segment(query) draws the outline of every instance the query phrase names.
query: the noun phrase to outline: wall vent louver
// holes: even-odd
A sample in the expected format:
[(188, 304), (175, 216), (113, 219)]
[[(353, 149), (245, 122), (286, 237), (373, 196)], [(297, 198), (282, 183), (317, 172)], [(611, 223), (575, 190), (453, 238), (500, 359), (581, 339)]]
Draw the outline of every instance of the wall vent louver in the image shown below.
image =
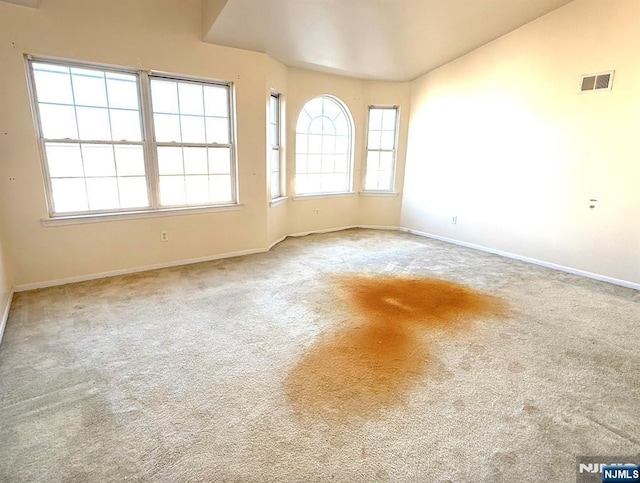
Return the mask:
[(581, 77), (580, 91), (583, 92), (601, 90), (611, 90), (612, 86), (613, 76), (614, 71), (601, 73), (585, 75)]

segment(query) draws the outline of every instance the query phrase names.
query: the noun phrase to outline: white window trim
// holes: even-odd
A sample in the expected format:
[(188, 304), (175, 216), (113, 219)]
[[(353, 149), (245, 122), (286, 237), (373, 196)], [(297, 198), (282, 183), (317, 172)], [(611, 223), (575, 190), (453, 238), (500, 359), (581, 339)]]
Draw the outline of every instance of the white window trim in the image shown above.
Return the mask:
[(308, 199), (338, 197), (349, 197), (354, 196), (357, 194), (351, 190), (347, 192), (337, 192), (313, 194), (305, 194), (295, 195), (293, 198), (294, 201), (300, 201)]
[[(397, 173), (397, 157), (399, 134), (399, 129), (401, 113), (399, 105), (382, 105), (374, 104), (368, 106), (367, 113), (367, 122), (365, 138), (364, 155), (364, 166), (362, 180), (362, 188), (359, 194), (366, 196), (382, 196), (386, 195), (393, 196), (397, 195), (396, 187)], [(396, 124), (394, 130), (394, 146), (393, 150), (370, 150), (368, 147), (369, 131), (370, 109), (396, 109)], [(388, 152), (393, 152), (393, 165), (392, 176), (389, 190), (369, 190), (365, 188), (366, 183), (367, 163), (368, 155), (369, 151)]]
[[(24, 55), (28, 78), (28, 89), (39, 148), (42, 172), (45, 184), (45, 193), (49, 217), (40, 221), (45, 226), (51, 226), (141, 218), (233, 210), (243, 208), (239, 198), (235, 103), (235, 85), (231, 82), (223, 81), (157, 71), (148, 71), (99, 63), (79, 61), (53, 57)], [(105, 144), (136, 145), (143, 145), (144, 152), (145, 174), (150, 207), (130, 209), (95, 210), (83, 212), (74, 212), (54, 213), (53, 208), (53, 193), (45, 150), (45, 143), (52, 140), (44, 139), (40, 116), (32, 62), (38, 62), (61, 65), (66, 67), (91, 68), (120, 73), (136, 75), (138, 79), (139, 112), (141, 124), (142, 142), (104, 141)], [(155, 141), (150, 78), (163, 78), (179, 82), (193, 82), (228, 87), (229, 144), (207, 143), (202, 145), (230, 147), (231, 169), (231, 193), (233, 201), (217, 204), (185, 205), (167, 207), (160, 205), (157, 147), (165, 145), (187, 146), (191, 143), (159, 143)], [(79, 139), (69, 141), (74, 143), (83, 141)], [(91, 141), (91, 144), (100, 144), (100, 141)]]
[(359, 192), (359, 196), (370, 197), (396, 197), (400, 194), (399, 193), (395, 191), (379, 190), (364, 190)]
[(274, 207), (279, 205), (287, 201), (290, 198), (287, 196), (283, 196), (279, 197), (271, 199), (269, 203), (270, 207)]
[(125, 212), (109, 213), (84, 215), (64, 216), (58, 216), (54, 218), (41, 219), (41, 224), (46, 227), (95, 223), (162, 217), (182, 215), (192, 215), (231, 211), (238, 211), (244, 208), (244, 204), (234, 204), (177, 208), (165, 208), (154, 210), (141, 210)]
[[(276, 206), (281, 203), (287, 198), (286, 181), (286, 172), (285, 157), (283, 154), (283, 133), (282, 129), (283, 123), (282, 100), (283, 96), (279, 91), (271, 90), (269, 98), (269, 111), (272, 96), (276, 98), (277, 114), (276, 112), (277, 124), (277, 128), (278, 144), (274, 147), (268, 139), (267, 147), (269, 156), (268, 162), (269, 184), (269, 190), (270, 206)], [(272, 196), (271, 191), (271, 151), (275, 149), (278, 151), (279, 169), (279, 192), (276, 196)], [(268, 124), (270, 128), (270, 117)]]
[[(305, 102), (300, 110), (296, 119), (296, 126), (300, 115), (307, 103), (317, 98), (328, 98), (336, 102), (344, 112), (348, 122), (350, 143), (349, 142), (348, 165), (348, 191), (340, 192), (299, 193), (295, 192), (293, 197), (294, 201), (303, 199), (327, 197), (342, 197), (355, 194), (354, 186), (355, 156), (354, 150), (355, 142), (355, 124), (351, 113), (347, 105), (338, 97), (328, 94), (323, 94), (310, 98)], [(297, 147), (294, 151), (294, 157), (297, 157)], [(297, 140), (297, 127), (295, 132)], [(297, 176), (297, 170), (294, 175)]]

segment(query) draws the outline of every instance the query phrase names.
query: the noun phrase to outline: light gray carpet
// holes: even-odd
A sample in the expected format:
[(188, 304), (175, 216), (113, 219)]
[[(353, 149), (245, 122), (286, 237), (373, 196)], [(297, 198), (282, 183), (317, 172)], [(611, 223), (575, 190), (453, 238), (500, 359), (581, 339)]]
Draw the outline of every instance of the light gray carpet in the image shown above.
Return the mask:
[[(268, 253), (16, 294), (0, 351), (0, 481), (372, 481), (574, 482), (576, 454), (634, 454), (640, 452), (640, 298), (638, 292), (406, 234), (361, 229), (287, 240)], [(341, 275), (438, 278), (503, 299), (510, 311), (499, 317), (475, 316), (456, 332), (438, 326), (416, 331), (429, 362), (396, 400), (388, 400), (375, 411), (351, 411), (348, 418), (335, 418), (321, 412), (300, 414), (287, 391), (292, 371), (324, 337), (352, 322), (354, 316), (336, 280)]]

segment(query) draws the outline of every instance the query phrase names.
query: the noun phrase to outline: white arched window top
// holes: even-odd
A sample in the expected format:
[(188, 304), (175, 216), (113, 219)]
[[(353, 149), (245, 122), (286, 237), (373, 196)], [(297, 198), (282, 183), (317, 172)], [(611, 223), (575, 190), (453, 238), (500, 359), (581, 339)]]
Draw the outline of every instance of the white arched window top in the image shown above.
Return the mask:
[(350, 113), (347, 108), (339, 99), (329, 96), (321, 96), (311, 100), (305, 104), (299, 115), (296, 130), (296, 167), (295, 188), (296, 194), (304, 195), (346, 192), (351, 191), (352, 181), (352, 166), (353, 126)]

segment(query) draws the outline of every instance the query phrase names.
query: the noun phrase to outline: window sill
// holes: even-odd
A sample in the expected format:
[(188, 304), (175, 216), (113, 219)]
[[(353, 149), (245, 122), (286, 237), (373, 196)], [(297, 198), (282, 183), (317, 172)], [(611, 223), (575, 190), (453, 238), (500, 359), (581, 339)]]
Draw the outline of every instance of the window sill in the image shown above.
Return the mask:
[(383, 191), (360, 191), (358, 196), (373, 197), (398, 197), (398, 192)]
[(293, 199), (295, 201), (299, 201), (309, 199), (321, 198), (340, 197), (350, 197), (356, 194), (353, 192), (338, 192), (336, 193), (323, 193), (299, 195), (294, 196)]
[(288, 196), (282, 196), (277, 198), (271, 199), (269, 203), (270, 207), (274, 207), (279, 205), (285, 202), (288, 198)]
[(46, 227), (95, 223), (129, 220), (148, 218), (199, 214), (241, 210), (245, 206), (242, 204), (230, 204), (228, 205), (182, 208), (172, 208), (152, 210), (144, 210), (120, 213), (93, 214), (65, 216), (54, 217), (41, 220), (41, 224)]

